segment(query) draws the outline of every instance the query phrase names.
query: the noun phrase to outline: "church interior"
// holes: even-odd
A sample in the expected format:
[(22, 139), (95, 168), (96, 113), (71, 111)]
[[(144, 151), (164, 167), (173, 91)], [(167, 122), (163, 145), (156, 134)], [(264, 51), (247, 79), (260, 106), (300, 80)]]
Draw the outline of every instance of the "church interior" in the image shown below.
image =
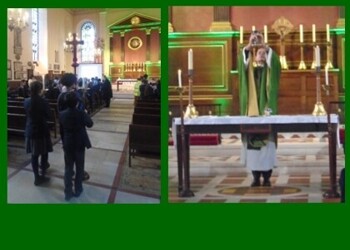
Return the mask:
[[(168, 49), (169, 53), (168, 68), (169, 129), (168, 166), (168, 202), (173, 203), (317, 203), (340, 202), (340, 191), (339, 180), (341, 170), (345, 168), (344, 132), (345, 126), (345, 8), (337, 6), (200, 6), (170, 6), (168, 10)], [(292, 125), (277, 134), (276, 162), (272, 170), (271, 185), (251, 187), (252, 177), (250, 172), (242, 163), (242, 134), (247, 131), (255, 131), (259, 129), (241, 125), (235, 127), (229, 123), (220, 126), (219, 122), (227, 118), (233, 125), (235, 117), (240, 115), (240, 94), (239, 56), (248, 44), (252, 31), (258, 31), (263, 35), (265, 44), (279, 55), (281, 69), (278, 93), (278, 116), (291, 118), (291, 124), (300, 117), (323, 118), (323, 127), (294, 129)], [(337, 118), (333, 128), (329, 117), (334, 113)], [(270, 132), (275, 125), (269, 125)]]
[[(160, 99), (161, 59), (161, 8), (97, 8), (93, 9), (63, 8), (32, 8), (20, 9), (7, 9), (7, 92), (8, 96), (7, 109), (7, 140), (8, 144), (7, 199), (8, 204), (49, 203), (156, 203), (160, 203)], [(60, 114), (57, 105), (57, 97), (66, 90), (59, 80), (67, 73), (74, 73), (77, 78), (75, 91), (79, 92), (86, 113), (92, 118), (94, 125), (86, 130), (93, 146), (85, 152), (85, 169), (87, 175), (83, 183), (84, 190), (81, 195), (66, 201), (64, 197), (64, 182), (65, 162), (59, 123)], [(36, 80), (43, 84), (43, 96), (50, 105), (50, 118), (47, 122), (50, 128), (50, 135), (53, 145), (53, 152), (49, 152), (48, 167), (45, 174), (50, 180), (42, 185), (33, 184), (34, 180), (31, 162), (31, 153), (27, 154), (25, 142), (26, 113), (23, 106), (24, 100), (30, 97), (30, 84)], [(108, 98), (103, 89), (109, 81), (112, 91), (112, 98)]]

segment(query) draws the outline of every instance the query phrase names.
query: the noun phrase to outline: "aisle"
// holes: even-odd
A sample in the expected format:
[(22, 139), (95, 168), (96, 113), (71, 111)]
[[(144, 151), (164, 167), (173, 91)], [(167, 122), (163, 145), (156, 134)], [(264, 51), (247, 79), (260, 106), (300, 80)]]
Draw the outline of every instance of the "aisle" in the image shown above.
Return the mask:
[[(124, 160), (122, 156), (128, 132), (128, 127), (131, 121), (133, 106), (133, 96), (123, 93), (123, 97), (115, 94), (110, 108), (103, 108), (93, 116), (94, 126), (88, 132), (93, 147), (86, 151), (85, 164), (85, 169), (90, 175), (90, 179), (83, 184), (85, 190), (80, 197), (71, 199), (70, 203), (158, 203), (159, 199), (152, 198), (120, 191), (117, 190), (119, 180), (121, 173), (120, 167)], [(50, 153), (49, 160), (51, 166), (48, 170), (48, 175), (51, 179), (47, 185), (38, 187), (33, 185), (34, 179), (30, 164), (25, 164), (25, 166), (20, 166), (9, 162), (8, 173), (8, 203), (67, 203), (64, 199), (63, 189), (64, 187), (63, 183), (64, 161), (61, 141), (54, 146), (54, 152)], [(17, 158), (10, 154), (15, 154), (24, 149), (9, 147), (9, 160)]]

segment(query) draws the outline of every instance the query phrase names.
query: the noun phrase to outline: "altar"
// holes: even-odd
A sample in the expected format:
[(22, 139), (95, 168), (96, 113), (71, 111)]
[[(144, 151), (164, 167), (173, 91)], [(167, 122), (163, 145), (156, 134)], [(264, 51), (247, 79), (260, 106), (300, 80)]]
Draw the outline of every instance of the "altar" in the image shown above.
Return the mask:
[(321, 116), (305, 115), (278, 115), (253, 117), (241, 116), (202, 116), (190, 119), (184, 119), (183, 126), (181, 124), (181, 118), (173, 118), (173, 136), (177, 151), (178, 175), (178, 195), (181, 197), (195, 196), (190, 187), (190, 149), (189, 138), (190, 134), (199, 133), (241, 133), (264, 132), (276, 133), (281, 132), (328, 132), (329, 171), (330, 185), (330, 189), (324, 193), (324, 196), (329, 198), (334, 197), (338, 197), (336, 178), (336, 149), (339, 135), (338, 132), (339, 117), (335, 114)]

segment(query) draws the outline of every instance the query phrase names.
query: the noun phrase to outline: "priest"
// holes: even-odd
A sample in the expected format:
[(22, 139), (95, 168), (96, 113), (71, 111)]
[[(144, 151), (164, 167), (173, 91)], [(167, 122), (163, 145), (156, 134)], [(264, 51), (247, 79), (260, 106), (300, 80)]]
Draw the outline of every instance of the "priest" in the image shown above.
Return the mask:
[[(254, 116), (269, 115), (273, 115), (277, 114), (278, 94), (281, 67), (279, 57), (264, 41), (263, 36), (260, 32), (254, 31), (250, 36), (248, 45), (244, 47), (239, 55), (238, 61), (239, 79), (239, 95), (240, 111), (241, 115)], [(276, 149), (277, 135), (269, 131), (264, 133), (243, 133), (242, 136), (243, 147), (241, 159), (248, 169), (252, 171), (254, 180), (251, 185), (253, 187), (261, 186), (260, 178), (263, 177), (263, 186), (271, 186), (270, 178), (272, 174), (272, 170), (275, 165), (276, 157)]]

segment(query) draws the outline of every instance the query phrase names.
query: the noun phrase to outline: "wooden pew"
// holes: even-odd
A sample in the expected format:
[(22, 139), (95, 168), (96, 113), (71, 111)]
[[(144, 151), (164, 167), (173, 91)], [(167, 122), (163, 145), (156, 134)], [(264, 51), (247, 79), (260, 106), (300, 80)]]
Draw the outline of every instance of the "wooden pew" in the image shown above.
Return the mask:
[[(47, 122), (50, 129), (53, 130), (54, 134), (54, 138), (57, 138), (57, 128), (58, 124), (57, 120), (57, 116), (56, 113), (58, 112), (51, 108), (50, 111), (51, 111), (50, 118)], [(13, 115), (17, 114), (20, 115), (24, 115), (24, 117), (26, 117), (26, 113), (24, 107), (22, 106), (8, 106), (8, 114), (12, 114), (10, 117), (13, 118), (15, 117)], [(16, 124), (11, 124), (11, 126), (15, 126), (14, 129), (13, 129), (9, 131), (14, 131), (17, 129), (15, 125)], [(16, 118), (21, 119), (23, 118), (18, 118), (18, 117)], [(25, 125), (25, 122), (24, 123)]]
[(151, 108), (160, 108), (160, 104), (159, 100), (158, 102), (151, 101), (153, 102), (149, 101), (145, 101), (139, 100), (137, 101), (136, 101), (134, 106), (136, 107)]
[(7, 115), (8, 126), (7, 129), (9, 133), (14, 134), (19, 134), (23, 136), (24, 136), (25, 129), (26, 123), (26, 116), (25, 114), (9, 113)]
[(23, 108), (24, 103), (23, 99), (21, 100), (17, 100), (18, 99), (14, 100), (8, 100), (7, 102), (8, 106), (22, 106)]
[(129, 126), (129, 167), (131, 167), (131, 158), (137, 156), (160, 159), (160, 126), (151, 126), (131, 124)]
[(146, 125), (155, 126), (160, 126), (161, 121), (160, 116), (161, 115), (143, 114), (138, 114), (134, 113), (133, 116), (132, 120), (132, 124)]
[(160, 115), (160, 108), (149, 108), (139, 107), (135, 107), (134, 109), (134, 113), (139, 114), (145, 114)]

